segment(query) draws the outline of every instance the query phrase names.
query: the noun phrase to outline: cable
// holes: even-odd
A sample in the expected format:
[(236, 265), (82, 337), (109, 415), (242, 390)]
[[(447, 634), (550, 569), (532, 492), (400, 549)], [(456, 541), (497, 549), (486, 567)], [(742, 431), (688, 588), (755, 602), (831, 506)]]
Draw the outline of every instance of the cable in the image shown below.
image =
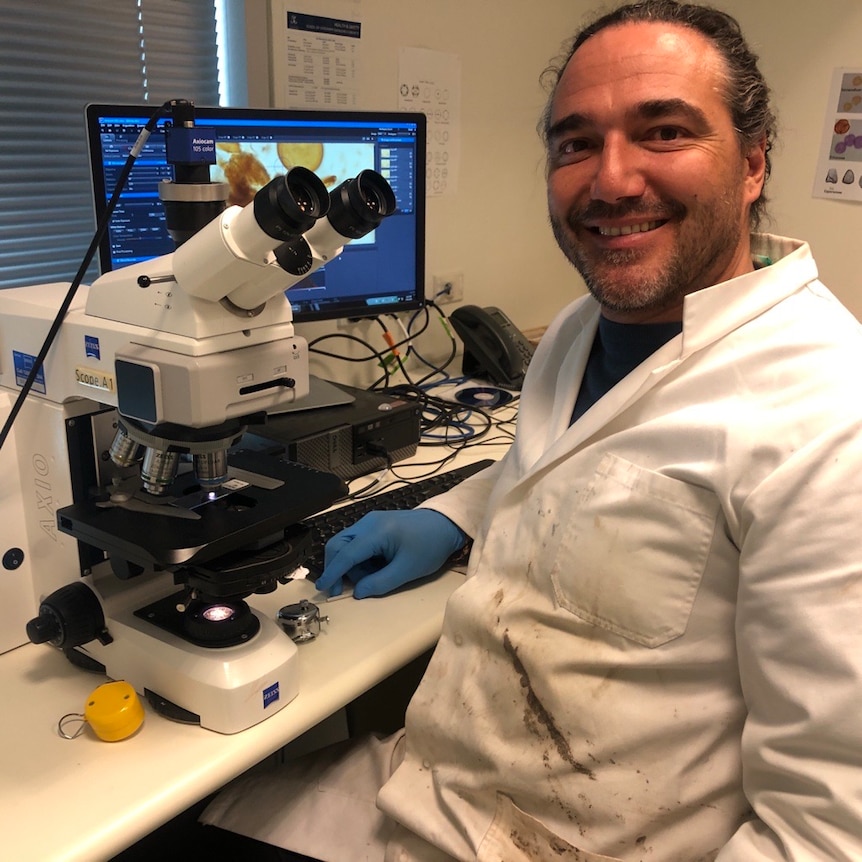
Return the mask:
[[(354, 363), (369, 361), (375, 357), (380, 363), (385, 365), (385, 355), (376, 349), (365, 340), (351, 334), (339, 332), (335, 332), (319, 336), (308, 343), (309, 351), (324, 356)], [(368, 350), (371, 356), (353, 357), (347, 355), (330, 352), (316, 347), (320, 342), (335, 338), (341, 338), (356, 342)]]
[(406, 354), (409, 356), (414, 350), (414, 348), (410, 334), (402, 321), (398, 315), (394, 313), (389, 314), (400, 328), (404, 337), (404, 341), (401, 343), (407, 343), (407, 349)]
[[(392, 315), (403, 330), (404, 338), (397, 340), (379, 315), (372, 318), (381, 328), (389, 351), (382, 352), (363, 339), (343, 332), (325, 334), (308, 343), (310, 352), (349, 362), (366, 362), (375, 359), (383, 371), (382, 375), (369, 386), (369, 390), (395, 395), (419, 402), (421, 410), (419, 445), (459, 447), (474, 444), (500, 426), (501, 422), (481, 408), (462, 404), (433, 395), (429, 390), (432, 386), (450, 384), (458, 381), (448, 376), (447, 371), (457, 352), (457, 342), (448, 324), (448, 318), (433, 300), (429, 300), (412, 315), (406, 328), (398, 317)], [(442, 365), (436, 365), (425, 360), (416, 349), (415, 338), (427, 331), (431, 321), (429, 308), (433, 308), (451, 343), (450, 355)], [(367, 351), (367, 355), (359, 357), (349, 356), (322, 349), (319, 344), (333, 338), (344, 338), (358, 343)], [(411, 353), (430, 369), (429, 373), (414, 382), (405, 366), (405, 360)], [(394, 364), (404, 377), (406, 384), (391, 385)], [(425, 318), (419, 331), (413, 334), (412, 328), (419, 314), (424, 311)], [(430, 382), (437, 376), (443, 379)], [(407, 346), (402, 355), (400, 348)], [(512, 436), (504, 431), (506, 438)]]
[(391, 466), (387, 465), (371, 481), (356, 491), (349, 494), (345, 499), (350, 500), (356, 500), (363, 499), (368, 496), (374, 496), (378, 491), (378, 486), (382, 484), (387, 476), (391, 471)]
[[(428, 316), (428, 324), (430, 324), (430, 314), (428, 314), (428, 306), (432, 307), (436, 310), (439, 321), (450, 340), (451, 347), (449, 355), (442, 365), (437, 366), (427, 360), (414, 348), (413, 353), (416, 358), (432, 370), (417, 382), (420, 385), (426, 382), (436, 374), (440, 374), (445, 375), (446, 369), (455, 358), (457, 351), (457, 342), (449, 325), (448, 318), (440, 308), (433, 300), (429, 300), (426, 304), (425, 309)], [(414, 318), (415, 320), (415, 314), (407, 328), (408, 334)]]
[[(433, 394), (430, 389), (436, 386), (456, 384), (465, 379), (448, 377), (446, 370), (458, 348), (445, 315), (433, 301), (428, 301), (412, 317), (404, 331), (405, 337), (398, 342), (380, 317), (371, 318), (380, 326), (389, 350), (385, 353), (377, 350), (365, 340), (345, 333), (332, 333), (321, 336), (309, 343), (310, 352), (350, 362), (365, 362), (376, 358), (384, 373), (369, 386), (369, 390), (397, 396), (418, 402), (421, 408), (419, 445), (463, 448), (483, 440), (495, 429), (501, 430), (505, 439), (511, 439), (512, 434), (501, 427), (511, 420), (500, 420), (480, 407), (464, 405)], [(436, 366), (422, 359), (415, 347), (414, 337), (425, 332), (430, 324), (429, 306), (434, 308), (452, 343), (452, 350), (444, 365)], [(318, 346), (324, 339), (344, 338), (360, 343), (370, 354), (362, 357), (351, 357), (324, 350)], [(398, 350), (406, 345), (408, 353), (412, 353), (432, 369), (431, 373), (414, 382), (404, 367), (404, 357)], [(390, 385), (392, 364), (397, 364), (407, 383)], [(421, 311), (426, 313), (420, 333), (411, 333), (411, 328)], [(441, 380), (429, 382), (431, 378), (438, 375), (442, 376)]]
[[(404, 399), (418, 402), (421, 408), (420, 430), (421, 434), (419, 445), (433, 446), (456, 445), (462, 447), (470, 441), (485, 436), (494, 425), (494, 420), (490, 415), (480, 408), (466, 406), (433, 395), (423, 388), (413, 385), (397, 385), (384, 390), (387, 394), (396, 395)], [(478, 424), (471, 424), (474, 420), (478, 420)]]
[[(386, 358), (393, 355), (393, 350), (397, 350), (405, 345), (409, 345), (412, 339), (423, 334), (430, 324), (430, 316), (425, 308), (426, 316), (424, 324), (418, 332), (410, 334), (408, 326), (407, 337), (399, 342), (394, 340), (386, 353), (376, 350), (373, 346), (363, 339), (348, 333), (340, 332), (329, 333), (319, 336), (308, 343), (309, 351), (318, 355), (353, 363), (367, 362), (376, 359), (383, 370), (383, 374), (368, 387), (371, 391), (382, 387), (388, 387), (391, 376), (391, 372)], [(356, 342), (368, 351), (369, 355), (356, 357), (325, 350), (318, 347), (321, 342), (337, 338), (341, 338)], [(385, 325), (376, 315), (374, 319), (387, 331)], [(399, 369), (407, 376), (405, 369), (399, 363)], [(411, 320), (411, 324), (419, 312), (417, 311)]]
[(405, 367), (398, 348), (406, 343), (409, 345), (409, 335), (404, 341), (396, 343), (394, 338), (384, 322), (378, 315), (374, 319), (381, 327), (383, 331), (383, 337), (389, 346), (390, 352), (383, 361), (384, 369), (387, 373), (393, 362), (396, 364), (406, 380), (412, 384), (412, 381)]
[(10, 434), (12, 426), (33, 386), (60, 328), (98, 248), (107, 230), (111, 217), (134, 164), (159, 119), (176, 100), (170, 100), (163, 103), (153, 114), (146, 124), (132, 148), (120, 172), (111, 197), (99, 221), (89, 246), (51, 325), (40, 350), (0, 432), (0, 450)]

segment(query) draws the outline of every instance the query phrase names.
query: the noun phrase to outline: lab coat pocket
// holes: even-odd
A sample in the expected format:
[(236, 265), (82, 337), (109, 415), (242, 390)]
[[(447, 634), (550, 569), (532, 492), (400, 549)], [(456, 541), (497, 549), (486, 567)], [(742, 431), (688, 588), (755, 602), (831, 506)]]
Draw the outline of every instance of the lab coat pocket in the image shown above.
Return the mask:
[(620, 862), (616, 858), (589, 852), (576, 847), (551, 831), (539, 821), (519, 809), (509, 797), (498, 792), (495, 817), (477, 852), (477, 862)]
[(719, 510), (718, 499), (708, 490), (646, 469), (609, 453), (603, 456), (590, 483), (568, 519), (550, 572), (557, 603), (584, 621), (653, 649), (684, 634), (709, 551)]

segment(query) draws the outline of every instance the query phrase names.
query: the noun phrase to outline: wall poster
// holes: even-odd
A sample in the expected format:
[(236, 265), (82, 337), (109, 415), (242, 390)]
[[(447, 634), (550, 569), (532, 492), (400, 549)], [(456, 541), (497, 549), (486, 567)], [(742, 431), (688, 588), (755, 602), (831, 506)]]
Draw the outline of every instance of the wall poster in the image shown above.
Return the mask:
[(852, 68), (838, 68), (834, 71), (827, 105), (820, 153), (812, 196), (862, 202), (862, 67)]

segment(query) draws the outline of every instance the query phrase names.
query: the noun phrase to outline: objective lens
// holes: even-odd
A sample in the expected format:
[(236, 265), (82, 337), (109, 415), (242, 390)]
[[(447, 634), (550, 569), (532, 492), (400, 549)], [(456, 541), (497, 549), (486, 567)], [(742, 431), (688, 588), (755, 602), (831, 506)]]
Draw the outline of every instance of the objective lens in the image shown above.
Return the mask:
[(227, 451), (222, 449), (211, 452), (194, 454), (193, 458), (194, 472), (201, 487), (205, 489), (216, 488), (222, 485), (227, 479)]
[(134, 463), (138, 448), (138, 443), (131, 438), (123, 426), (119, 425), (109, 450), (109, 455), (114, 464), (120, 467), (127, 467)]
[(164, 494), (168, 487), (175, 479), (179, 461), (179, 453), (147, 448), (144, 457), (141, 470), (142, 484), (146, 491), (154, 495)]

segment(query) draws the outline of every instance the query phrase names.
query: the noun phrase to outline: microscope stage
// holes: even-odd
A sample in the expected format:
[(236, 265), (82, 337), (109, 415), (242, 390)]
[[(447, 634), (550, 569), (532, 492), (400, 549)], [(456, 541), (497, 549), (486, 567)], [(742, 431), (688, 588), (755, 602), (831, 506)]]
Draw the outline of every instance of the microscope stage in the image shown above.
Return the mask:
[[(61, 530), (120, 559), (142, 566), (172, 570), (178, 567), (206, 562), (279, 534), (286, 528), (328, 507), (347, 493), (346, 485), (335, 475), (272, 456), (242, 450), (229, 455), (229, 465), (243, 478), (239, 489), (207, 501), (198, 489), (196, 500), (200, 503), (180, 513), (174, 505), (126, 508), (120, 505), (105, 507), (94, 502), (77, 503), (58, 510), (58, 525)], [(189, 489), (171, 488), (177, 500), (188, 501)], [(200, 517), (188, 517), (189, 510)]]

